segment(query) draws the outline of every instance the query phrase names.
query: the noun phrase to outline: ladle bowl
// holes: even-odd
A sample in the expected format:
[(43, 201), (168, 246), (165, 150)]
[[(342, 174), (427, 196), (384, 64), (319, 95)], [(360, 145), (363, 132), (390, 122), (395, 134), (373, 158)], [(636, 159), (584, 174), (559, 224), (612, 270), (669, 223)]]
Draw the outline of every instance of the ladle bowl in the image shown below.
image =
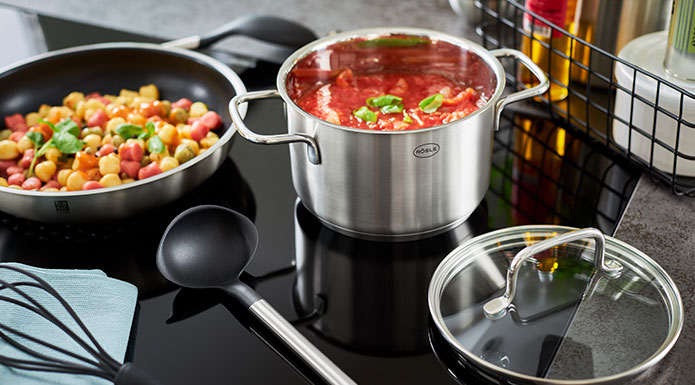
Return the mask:
[(255, 226), (248, 218), (230, 209), (212, 205), (204, 205), (191, 208), (178, 215), (169, 225), (163, 235), (158, 248), (156, 258), (157, 267), (164, 277), (180, 286), (199, 289), (206, 288), (217, 288), (224, 291), (242, 304), (271, 331), (325, 380), (328, 384), (355, 384), (348, 376), (301, 334), (280, 314), (252, 288), (240, 281), (239, 277), (254, 255), (258, 241), (258, 234)]

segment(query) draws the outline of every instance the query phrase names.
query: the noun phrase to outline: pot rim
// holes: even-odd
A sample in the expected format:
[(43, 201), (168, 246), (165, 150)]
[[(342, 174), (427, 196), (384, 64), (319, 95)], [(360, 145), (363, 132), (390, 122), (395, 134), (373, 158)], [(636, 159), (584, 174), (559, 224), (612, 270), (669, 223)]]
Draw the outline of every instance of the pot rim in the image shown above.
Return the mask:
[[(90, 51), (127, 50), (140, 50), (148, 52), (154, 51), (161, 53), (183, 57), (211, 68), (226, 78), (231, 84), (237, 96), (247, 92), (245, 85), (240, 78), (233, 70), (216, 59), (198, 52), (176, 47), (165, 47), (161, 45), (152, 43), (124, 42), (110, 42), (85, 45), (52, 51), (33, 56), (11, 64), (0, 69), (0, 78), (8, 73), (19, 70), (26, 66), (43, 60)], [(145, 179), (121, 185), (90, 190), (55, 192), (50, 192), (16, 189), (0, 186), (0, 194), (6, 193), (31, 197), (54, 198), (61, 198), (87, 196), (102, 194), (107, 194), (112, 192), (134, 188), (163, 179), (192, 167), (210, 156), (222, 147), (226, 146), (237, 131), (232, 122), (219, 140), (204, 153), (181, 165), (169, 170)], [(247, 107), (242, 105), (240, 113), (245, 116)]]
[[(401, 135), (433, 131), (455, 125), (485, 113), (491, 108), (496, 108), (497, 101), (502, 96), (506, 83), (505, 71), (502, 65), (490, 51), (471, 41), (446, 33), (428, 29), (404, 27), (382, 27), (353, 30), (324, 37), (306, 45), (295, 52), (286, 59), (279, 70), (276, 82), (276, 86), (284, 102), (306, 117), (312, 119), (325, 126), (352, 132), (382, 135)], [(485, 62), (495, 75), (497, 84), (491, 97), (482, 107), (461, 119), (457, 119), (445, 124), (419, 129), (399, 131), (388, 131), (364, 129), (338, 125), (319, 118), (303, 110), (289, 97), (286, 87), (286, 80), (293, 67), (302, 59), (311, 53), (333, 44), (358, 38), (376, 38), (390, 35), (407, 35), (417, 37), (424, 37), (436, 41), (443, 41), (457, 46), (475, 54)]]
[(682, 330), (684, 319), (682, 298), (673, 280), (654, 260), (636, 248), (611, 236), (605, 235), (606, 244), (633, 254), (637, 259), (640, 265), (647, 267), (660, 278), (669, 290), (666, 299), (670, 304), (673, 311), (672, 318), (668, 333), (663, 343), (652, 355), (637, 365), (623, 372), (601, 377), (574, 380), (541, 378), (512, 371), (492, 364), (473, 354), (460, 343), (446, 326), (441, 314), (440, 301), (444, 290), (450, 281), (462, 270), (476, 261), (469, 255), (463, 255), (462, 251), (491, 238), (506, 236), (518, 232), (564, 232), (578, 230), (574, 227), (555, 225), (525, 225), (505, 228), (483, 234), (465, 242), (449, 253), (440, 263), (431, 278), (427, 296), (430, 315), (437, 330), (451, 349), (471, 363), (476, 368), (505, 378), (538, 384), (555, 385), (587, 385), (612, 383), (634, 377), (655, 365), (664, 358), (676, 343)]

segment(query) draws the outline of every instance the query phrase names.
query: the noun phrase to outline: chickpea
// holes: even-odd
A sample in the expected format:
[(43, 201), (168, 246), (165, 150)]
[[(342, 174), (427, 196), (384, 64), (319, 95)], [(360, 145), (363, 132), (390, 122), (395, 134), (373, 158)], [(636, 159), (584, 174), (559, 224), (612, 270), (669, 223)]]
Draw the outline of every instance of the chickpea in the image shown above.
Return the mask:
[(122, 182), (120, 178), (117, 173), (111, 173), (103, 176), (99, 181), (99, 183), (103, 185), (105, 187), (110, 187), (120, 185)]
[(6, 179), (1, 177), (0, 178), (0, 186), (4, 187), (8, 187), (8, 183)]
[(97, 151), (99, 146), (101, 146), (102, 142), (102, 138), (98, 135), (94, 134), (90, 134), (85, 137), (84, 136), (85, 147), (91, 149), (92, 153)]
[(38, 112), (40, 117), (43, 118), (47, 116), (51, 108), (52, 107), (46, 104), (42, 104), (39, 109)]
[(40, 115), (36, 112), (31, 112), (33, 113), (28, 113), (25, 117), (25, 122), (28, 127), (31, 127), (37, 124), (38, 124), (38, 120), (40, 119)]
[(93, 109), (103, 109), (106, 107), (99, 99), (95, 98), (90, 98), (92, 99), (87, 100), (85, 106), (86, 108)]
[(13, 141), (9, 140), (2, 140), (0, 143), (0, 160), (8, 160), (16, 158), (20, 154), (17, 143)]
[(86, 102), (84, 101), (78, 101), (76, 106), (75, 109), (75, 113), (78, 118), (83, 119), (84, 119), (86, 108)]
[(103, 136), (102, 141), (102, 145), (107, 144), (112, 144), (112, 140), (113, 138), (111, 134), (107, 134)]
[(120, 171), (120, 158), (113, 153), (99, 159), (99, 172), (103, 175), (113, 173), (118, 174)]
[(14, 184), (16, 185), (9, 185), (8, 188), (19, 189), (17, 190), (22, 190), (21, 186)]
[(182, 138), (181, 143), (186, 144), (193, 150), (194, 154), (196, 154), (198, 153), (200, 148), (198, 142), (194, 141), (196, 140), (188, 139), (183, 139)]
[(164, 111), (164, 116), (169, 116), (169, 115), (171, 112), (171, 102), (167, 100), (162, 100), (161, 103), (161, 105)]
[(86, 108), (84, 112), (84, 116), (83, 118), (84, 120), (88, 120), (100, 109), (92, 108)]
[(172, 108), (170, 115), (169, 113), (169, 118), (172, 122), (177, 123), (185, 123), (188, 118), (188, 113), (185, 109), (176, 107), (178, 108)]
[(88, 177), (84, 172), (80, 171), (73, 171), (67, 179), (67, 185), (68, 190), (72, 191), (76, 191), (81, 190), (83, 185), (88, 181)]
[(125, 142), (124, 138), (117, 134), (113, 136), (112, 141), (111, 141), (113, 146), (117, 148), (122, 144)]
[(84, 138), (89, 135), (91, 134), (98, 135), (99, 137), (103, 136), (103, 131), (100, 126), (95, 126), (93, 127), (86, 127), (82, 129), (81, 133), (81, 137)]
[(179, 137), (187, 139), (191, 139), (191, 135), (190, 133), (192, 128), (190, 125), (180, 124), (176, 127), (179, 132)]
[(178, 166), (179, 164), (178, 160), (175, 158), (170, 156), (166, 156), (159, 161), (159, 166), (163, 173), (174, 168)]
[(133, 98), (137, 96), (139, 96), (138, 92), (132, 90), (122, 89), (121, 88), (119, 95), (120, 96)]
[(68, 107), (63, 106), (61, 107), (52, 107), (48, 110), (48, 114), (46, 116), (46, 120), (50, 121), (59, 122), (65, 118), (70, 117), (74, 115), (74, 111)]
[(199, 155), (201, 155), (209, 149), (205, 148), (201, 148), (198, 154)]
[(46, 159), (53, 162), (53, 163), (57, 164), (62, 154), (61, 153), (57, 148), (51, 148), (46, 151), (45, 156)]
[(202, 147), (207, 148), (212, 147), (219, 139), (219, 138), (215, 133), (211, 132), (209, 132), (207, 136), (199, 141)]
[(189, 109), (189, 113), (190, 117), (199, 117), (205, 114), (208, 110), (207, 106), (204, 103), (200, 102), (194, 102)]
[(32, 141), (25, 135), (17, 143), (18, 150), (20, 153), (24, 153), (27, 149), (35, 147)]
[(182, 164), (194, 158), (196, 154), (193, 151), (187, 144), (180, 144), (180, 145), (176, 147), (175, 153), (174, 156), (179, 162), (179, 164)]
[(67, 181), (69, 177), (73, 172), (73, 170), (69, 169), (61, 169), (58, 173), (57, 179), (58, 183), (62, 186), (66, 186), (67, 185)]
[(131, 138), (125, 141), (126, 144), (137, 143), (143, 150), (147, 149), (145, 142), (143, 139), (139, 139)]
[(157, 162), (164, 158), (165, 157), (169, 156), (169, 151), (167, 147), (165, 147), (163, 152), (161, 153), (150, 153), (149, 155), (149, 159), (153, 162)]
[(106, 132), (109, 133), (114, 132), (114, 131), (119, 125), (127, 123), (125, 119), (121, 117), (114, 117), (107, 122), (106, 127)]
[(47, 192), (57, 192), (61, 191), (56, 188), (45, 188), (47, 189), (43, 189), (42, 191)]
[(122, 184), (125, 184), (135, 182), (135, 179), (129, 178), (125, 178), (121, 180)]
[(9, 138), (12, 133), (13, 132), (9, 129), (5, 129), (0, 131), (0, 140), (5, 140)]
[(114, 95), (106, 94), (102, 96), (108, 100), (112, 103), (115, 102), (115, 101), (117, 97)]
[(67, 187), (66, 186), (62, 186), (64, 187), (61, 187), (59, 191), (61, 192), (65, 192), (69, 191)]
[(46, 160), (35, 165), (35, 169), (34, 170), (35, 174), (40, 180), (44, 182), (48, 182), (52, 178), (55, 173), (57, 168), (56, 163), (50, 160)]
[(148, 98), (148, 97), (141, 96), (138, 96), (134, 97), (131, 103), (131, 108), (139, 108), (142, 104), (149, 103), (153, 102), (155, 99)]
[(75, 109), (78, 102), (80, 101), (84, 101), (85, 97), (83, 93), (79, 92), (72, 92), (66, 96), (63, 100), (63, 105), (68, 107), (72, 109)]
[(142, 115), (138, 113), (129, 113), (127, 117), (127, 121), (130, 123), (137, 125), (143, 126), (147, 123), (147, 119)]
[(153, 84), (148, 84), (150, 85), (141, 86), (139, 89), (139, 94), (143, 96), (144, 97), (150, 98), (154, 100), (159, 99), (159, 91), (157, 87)]
[(141, 160), (140, 163), (141, 167), (145, 167), (146, 166), (152, 162), (150, 156), (148, 155), (144, 155)]
[(167, 145), (174, 144), (177, 139), (178, 141), (178, 132), (174, 126), (170, 124), (166, 124), (160, 128), (157, 135), (159, 136), (163, 143)]

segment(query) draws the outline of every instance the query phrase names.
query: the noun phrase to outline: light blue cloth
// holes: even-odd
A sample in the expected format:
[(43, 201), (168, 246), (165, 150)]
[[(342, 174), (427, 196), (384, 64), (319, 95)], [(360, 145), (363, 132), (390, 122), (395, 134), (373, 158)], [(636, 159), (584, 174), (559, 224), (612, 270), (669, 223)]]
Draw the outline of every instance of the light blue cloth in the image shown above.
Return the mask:
[[(132, 284), (107, 277), (101, 270), (77, 270), (43, 269), (15, 263), (0, 263), (0, 267), (4, 265), (16, 266), (31, 272), (48, 282), (69, 304), (105, 351), (118, 361), (123, 362), (131, 330), (137, 299), (137, 288)], [(0, 323), (70, 351), (89, 358), (94, 358), (57, 327), (40, 316), (15, 304), (0, 300)], [(13, 369), (0, 365), (0, 384), (24, 385), (45, 384), (77, 385), (90, 384), (110, 384), (105, 379), (94, 376), (83, 376), (60, 373), (42, 372)], [(20, 288), (35, 299), (84, 340), (89, 340), (59, 302), (47, 293), (37, 288), (22, 286)], [(71, 361), (81, 362), (73, 358), (28, 341), (15, 337), (23, 344), (48, 355)], [(20, 281), (34, 281), (27, 276), (5, 268), (0, 268), (0, 279), (12, 283)], [(0, 339), (0, 354), (11, 357), (29, 359), (29, 356)], [(0, 295), (20, 299), (27, 304), (27, 301), (9, 288), (0, 290)]]

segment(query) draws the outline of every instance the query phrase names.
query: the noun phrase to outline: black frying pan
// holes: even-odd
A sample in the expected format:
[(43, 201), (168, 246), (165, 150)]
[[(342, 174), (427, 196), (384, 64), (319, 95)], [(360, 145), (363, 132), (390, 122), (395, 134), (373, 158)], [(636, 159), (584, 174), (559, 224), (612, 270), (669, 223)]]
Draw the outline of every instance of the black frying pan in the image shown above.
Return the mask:
[(244, 84), (232, 70), (217, 60), (196, 52), (174, 47), (177, 42), (187, 48), (198, 48), (213, 43), (223, 37), (235, 34), (242, 34), (276, 44), (299, 46), (314, 40), (316, 36), (304, 27), (279, 18), (259, 16), (237, 19), (210, 33), (160, 45), (143, 43), (110, 43), (89, 45), (46, 53), (20, 62), (0, 70), (0, 117), (18, 113), (25, 114), (38, 109), (41, 104), (61, 105), (64, 97), (72, 91), (118, 94), (121, 89), (136, 89), (145, 84), (157, 84), (162, 99), (175, 100), (184, 97), (205, 102), (210, 109), (219, 113), (223, 121), (223, 128), (218, 131), (220, 140), (206, 152), (179, 167), (143, 180), (124, 185), (94, 190), (69, 192), (50, 192), (28, 191), (0, 187), (0, 209), (13, 215), (43, 222), (73, 223), (123, 218), (173, 201), (204, 181), (220, 166), (229, 151), (234, 130), (227, 108), (228, 101), (235, 95), (246, 91)]

